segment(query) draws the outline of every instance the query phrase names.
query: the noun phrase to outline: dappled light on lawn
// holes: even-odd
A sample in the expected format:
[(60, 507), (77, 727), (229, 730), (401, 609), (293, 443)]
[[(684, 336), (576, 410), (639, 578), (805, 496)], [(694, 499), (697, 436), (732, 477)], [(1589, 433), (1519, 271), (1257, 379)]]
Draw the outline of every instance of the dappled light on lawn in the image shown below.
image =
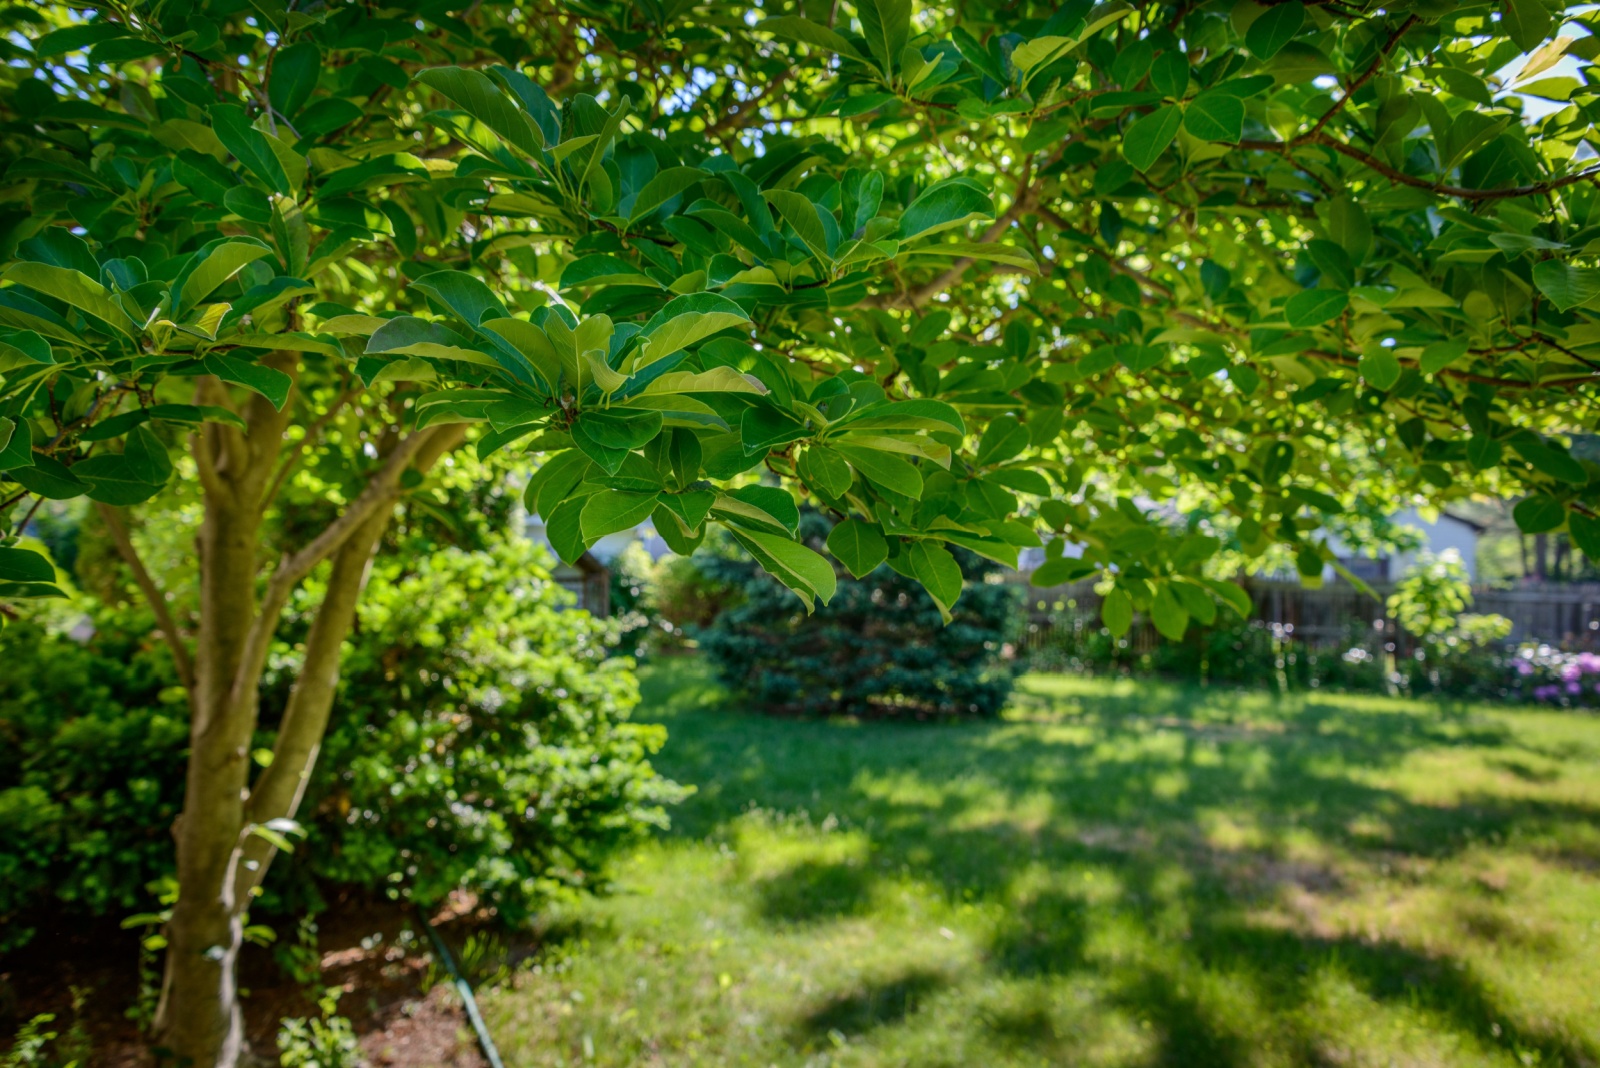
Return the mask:
[(1043, 677), (1026, 678), (1002, 721), (931, 728), (878, 723), (778, 720), (725, 707), (699, 664), (670, 662), (650, 671), (644, 716), (667, 723), (671, 739), (659, 762), (670, 777), (702, 786), (676, 813), (674, 834), (641, 850), (620, 870), (616, 895), (551, 916), (554, 945), (541, 967), (486, 999), (491, 1025), (517, 1065), (1296, 1065), (1300, 1064), (1583, 1065), (1600, 1058), (1600, 995), (1592, 981), (1600, 907), (1593, 871), (1600, 858), (1600, 723), (1583, 717), (1329, 695), (1283, 699), (1226, 691)]

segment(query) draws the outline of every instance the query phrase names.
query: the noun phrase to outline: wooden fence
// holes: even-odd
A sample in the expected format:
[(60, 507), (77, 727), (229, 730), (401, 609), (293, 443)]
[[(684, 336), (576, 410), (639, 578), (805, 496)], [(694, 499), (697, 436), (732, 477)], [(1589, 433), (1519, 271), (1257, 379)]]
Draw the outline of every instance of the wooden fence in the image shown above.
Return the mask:
[[(1389, 616), (1384, 603), (1392, 587), (1375, 585), (1376, 600), (1341, 582), (1311, 590), (1289, 581), (1247, 580), (1244, 584), (1254, 603), (1253, 620), (1273, 629), (1277, 636), (1318, 649), (1347, 649), (1358, 645), (1375, 654), (1409, 648), (1409, 640)], [(1572, 649), (1600, 650), (1600, 584), (1545, 584), (1475, 591), (1472, 612), (1503, 615), (1512, 621), (1511, 643), (1546, 643)], [(1099, 628), (1100, 598), (1090, 581), (1048, 588), (1027, 587), (1028, 629), (1024, 645), (1035, 650), (1059, 643), (1071, 633)], [(1134, 654), (1149, 652), (1160, 639), (1151, 625), (1140, 619), (1128, 636), (1129, 647)]]

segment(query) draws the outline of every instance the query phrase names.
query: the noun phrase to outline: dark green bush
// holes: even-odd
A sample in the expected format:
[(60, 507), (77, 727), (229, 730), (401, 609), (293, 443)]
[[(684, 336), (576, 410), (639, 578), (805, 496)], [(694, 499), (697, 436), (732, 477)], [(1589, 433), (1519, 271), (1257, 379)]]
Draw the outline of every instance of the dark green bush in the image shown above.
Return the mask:
[[(594, 886), (607, 855), (626, 839), (665, 821), (664, 808), (685, 791), (655, 774), (647, 759), (665, 739), (661, 728), (627, 722), (638, 696), (631, 661), (606, 656), (611, 628), (582, 612), (559, 610), (568, 595), (547, 578), (545, 554), (519, 539), (478, 553), (455, 549), (388, 559), (376, 565), (347, 656), (339, 700), (300, 816), (309, 835), (291, 856), (278, 858), (255, 920), (281, 906), (314, 900), (329, 883), (406, 895), (430, 903), (463, 886), (514, 918), (560, 888)], [(153, 906), (145, 885), (173, 870), (171, 824), (181, 806), (188, 714), (168, 656), (142, 610), (94, 608), (95, 635), (83, 642), (25, 621), (7, 627), (0, 674), (0, 951), (28, 940), (32, 918), (65, 907), (77, 915), (119, 915)], [(264, 691), (258, 753), (268, 746), (307, 619), (290, 613), (273, 656), (282, 674)]]
[(187, 744), (188, 709), (166, 651), (155, 636), (146, 612), (102, 608), (93, 613), (94, 635), (83, 643), (28, 621), (10, 624), (5, 631), (5, 655), (0, 657), (0, 855), (0, 951), (23, 944), (32, 936), (28, 917), (51, 901), (96, 916), (148, 906), (144, 883), (172, 867), (170, 827), (182, 804), (182, 753)]
[[(883, 566), (859, 582), (841, 575), (834, 599), (808, 617), (799, 599), (747, 561), (702, 551), (693, 559), (712, 582), (731, 589), (734, 595), (710, 625), (696, 630), (697, 641), (731, 691), (770, 712), (916, 718), (997, 715), (1014, 684), (1009, 648), (1021, 625), (1021, 590), (986, 579), (1000, 574), (1000, 567), (956, 548), (967, 584), (948, 626), (943, 625), (937, 607), (918, 584)], [(802, 533), (815, 548), (824, 542), (831, 525), (818, 514), (802, 516)]]

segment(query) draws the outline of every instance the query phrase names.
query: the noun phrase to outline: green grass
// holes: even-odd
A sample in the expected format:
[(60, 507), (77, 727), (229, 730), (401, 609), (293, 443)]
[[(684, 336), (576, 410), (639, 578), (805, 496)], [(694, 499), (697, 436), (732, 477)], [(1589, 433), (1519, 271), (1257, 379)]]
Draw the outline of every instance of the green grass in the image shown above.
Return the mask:
[(1029, 677), (1003, 721), (969, 725), (911, 725), (779, 720), (728, 710), (697, 664), (676, 663), (647, 675), (645, 716), (668, 724), (671, 739), (658, 765), (700, 791), (675, 812), (675, 829), (622, 864), (614, 896), (573, 906), (548, 918), (559, 947), (512, 987), (486, 995), (489, 1022), (510, 1065), (990, 1066), (1007, 1065), (1600, 1065), (1600, 719), (1333, 695), (1287, 698), (1157, 685)]

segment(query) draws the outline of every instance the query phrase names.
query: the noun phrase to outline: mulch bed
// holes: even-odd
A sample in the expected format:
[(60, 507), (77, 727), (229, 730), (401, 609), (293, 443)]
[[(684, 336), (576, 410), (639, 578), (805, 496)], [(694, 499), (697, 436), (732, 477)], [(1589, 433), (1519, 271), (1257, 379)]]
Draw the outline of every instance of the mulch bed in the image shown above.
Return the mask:
[[(400, 1068), (485, 1068), (486, 1064), (444, 968), (431, 962), (431, 946), (413, 910), (390, 901), (338, 900), (318, 918), (317, 948), (321, 955), (321, 986), (343, 989), (337, 1012), (351, 1019), (370, 1065)], [(86, 1038), (92, 1051), (87, 1063), (106, 1068), (154, 1068), (156, 1061), (129, 1010), (140, 999), (138, 934), (105, 922), (65, 919), (38, 923), (38, 932), (27, 948), (0, 959), (0, 1053), (8, 1049), (18, 1028), (41, 1012), (57, 1015), (48, 1028), (64, 1035), (72, 1028)], [(257, 1064), (278, 1064), (275, 1036), (282, 1018), (316, 1016), (315, 992), (295, 984), (268, 948), (247, 946), (241, 956), (240, 976), (247, 1034)], [(432, 917), (448, 945), (457, 948), (487, 921), (464, 900)], [(280, 941), (294, 939), (293, 925), (278, 924)]]

